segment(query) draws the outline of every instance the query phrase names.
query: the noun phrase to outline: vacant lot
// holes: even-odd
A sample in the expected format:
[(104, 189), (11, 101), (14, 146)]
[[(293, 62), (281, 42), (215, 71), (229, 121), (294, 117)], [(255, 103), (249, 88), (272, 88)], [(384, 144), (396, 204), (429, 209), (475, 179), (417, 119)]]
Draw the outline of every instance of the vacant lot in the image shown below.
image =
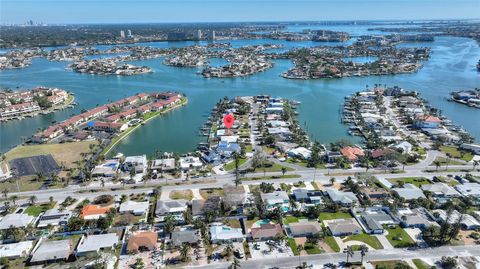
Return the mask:
[(473, 155), (471, 152), (460, 150), (457, 147), (453, 146), (442, 146), (440, 147), (440, 151), (441, 151), (447, 154), (447, 153), (451, 155), (451, 157), (463, 160), (467, 162), (471, 161), (473, 157)]
[(183, 191), (174, 191), (170, 192), (170, 196), (169, 194), (170, 199), (174, 199), (175, 200), (177, 199), (192, 200), (193, 196), (193, 194), (191, 190), (185, 190)]
[(322, 212), (319, 216), (319, 219), (323, 221), (324, 220), (342, 219), (345, 219), (352, 218), (352, 216), (350, 213), (346, 212), (336, 212), (330, 213), (326, 212)]
[(388, 179), (388, 181), (395, 185), (398, 185), (402, 183), (405, 184), (409, 183), (419, 187), (423, 185), (430, 184), (430, 182), (427, 178), (419, 177), (403, 177), (405, 178), (400, 178)]
[(83, 158), (82, 153), (90, 153), (90, 144), (97, 144), (97, 141), (85, 141), (83, 142), (77, 142), (57, 144), (46, 144), (36, 145), (18, 146), (6, 153), (6, 160), (7, 162), (13, 159), (27, 157), (42, 155), (46, 155), (51, 154), (57, 163), (61, 166), (63, 165), (67, 168), (72, 168), (76, 167), (75, 163)]
[(353, 241), (358, 241), (366, 243), (366, 244), (375, 249), (383, 249), (383, 247), (379, 240), (374, 236), (367, 234), (359, 234), (355, 235), (352, 235), (343, 240), (344, 242)]

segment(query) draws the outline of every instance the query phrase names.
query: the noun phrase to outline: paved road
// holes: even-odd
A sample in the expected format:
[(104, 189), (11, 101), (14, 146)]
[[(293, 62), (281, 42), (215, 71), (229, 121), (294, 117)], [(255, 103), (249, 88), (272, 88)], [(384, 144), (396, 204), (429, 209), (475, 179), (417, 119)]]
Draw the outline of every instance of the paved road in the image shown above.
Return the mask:
[[(469, 256), (480, 257), (480, 246), (446, 246), (448, 247), (430, 248), (415, 250), (400, 249), (380, 250), (373, 250), (368, 252), (364, 258), (364, 261), (395, 260), (421, 258), (440, 258), (443, 256), (457, 256), (464, 257)], [(256, 269), (277, 267), (280, 268), (294, 268), (299, 265), (299, 256), (295, 257), (271, 258), (266, 258), (259, 260), (249, 260), (241, 263), (241, 268), (244, 269), (249, 268)], [(317, 266), (328, 263), (337, 263), (346, 261), (346, 257), (344, 253), (328, 253), (324, 254), (310, 255), (300, 257), (300, 262), (307, 262), (307, 264)], [(227, 268), (231, 263), (222, 263), (220, 264), (213, 264), (202, 266), (191, 266), (186, 268)], [(354, 258), (350, 258), (350, 261), (360, 261), (360, 256), (359, 252), (355, 252)]]

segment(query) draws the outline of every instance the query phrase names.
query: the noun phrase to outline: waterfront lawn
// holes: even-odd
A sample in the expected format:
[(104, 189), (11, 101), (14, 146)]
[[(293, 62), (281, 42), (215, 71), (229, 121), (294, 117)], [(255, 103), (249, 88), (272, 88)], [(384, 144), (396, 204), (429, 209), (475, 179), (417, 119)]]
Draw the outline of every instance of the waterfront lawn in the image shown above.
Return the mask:
[(323, 253), (323, 250), (321, 249), (315, 244), (310, 243), (306, 242), (304, 245), (305, 251), (310, 255), (314, 254), (318, 254)]
[[(235, 169), (235, 160), (232, 161), (224, 165), (224, 169), (225, 171), (229, 171)], [(239, 167), (244, 164), (247, 160), (246, 158), (239, 158)]]
[(429, 265), (424, 262), (420, 259), (413, 259), (412, 261), (415, 265), (417, 268), (418, 269), (429, 269), (430, 267)]
[(259, 167), (254, 170), (255, 173), (259, 173), (264, 172), (264, 168), (265, 170), (265, 172), (281, 172), (283, 167), (286, 168), (286, 171), (293, 171), (294, 169), (289, 167), (283, 166), (281, 165), (276, 163), (273, 163), (271, 166), (263, 168), (264, 167)]
[(300, 254), (299, 249), (298, 251), (297, 245), (294, 238), (288, 238), (287, 240), (287, 244), (291, 249), (294, 255), (297, 256)]
[(473, 154), (470, 152), (461, 150), (454, 146), (441, 146), (439, 150), (447, 154), (448, 153), (449, 154), (454, 158), (460, 159), (467, 162), (471, 161), (473, 157)]
[(340, 248), (337, 243), (333, 236), (326, 236), (323, 241), (334, 251), (336, 252), (340, 252)]
[(346, 212), (338, 211), (340, 212), (334, 212), (332, 213), (328, 212), (324, 212), (320, 213), (319, 218), (319, 220), (323, 221), (326, 220), (341, 219), (345, 219), (352, 218), (352, 216), (350, 213)]
[(352, 235), (343, 240), (344, 242), (353, 241), (358, 241), (363, 242), (371, 247), (375, 249), (383, 249), (383, 247), (379, 240), (374, 236), (368, 234), (362, 233), (363, 234)]
[(401, 248), (408, 247), (416, 245), (415, 244), (414, 240), (410, 237), (406, 231), (400, 227), (396, 227), (398, 228), (391, 229), (387, 229), (388, 235), (386, 235), (386, 237), (392, 245), (396, 248)]
[(421, 177), (406, 177), (402, 178), (396, 178), (386, 179), (390, 182), (395, 185), (399, 185), (399, 182), (403, 182), (404, 184), (409, 183), (419, 187), (423, 185), (430, 184), (430, 182), (427, 178)]
[(435, 165), (436, 162), (438, 162), (442, 165), (447, 165), (448, 162), (448, 165), (464, 165), (465, 163), (457, 161), (457, 160), (452, 159), (448, 160), (447, 158), (443, 157), (436, 157), (436, 158), (432, 163), (431, 165)]
[(24, 213), (31, 216), (36, 217), (40, 215), (42, 213), (52, 208), (52, 207), (50, 203), (45, 203), (37, 205), (32, 205), (26, 208)]
[(56, 144), (50, 144), (28, 145), (24, 146), (22, 145), (16, 147), (9, 151), (5, 155), (7, 163), (8, 162), (13, 159), (19, 158), (36, 156), (41, 155), (46, 155), (51, 154), (56, 161), (58, 165), (63, 165), (67, 168), (73, 168), (77, 167), (75, 163), (84, 158), (81, 154), (90, 153), (90, 145), (92, 144), (96, 145), (98, 143), (95, 141), (83, 141), (81, 142), (75, 142)]
[(206, 189), (200, 189), (200, 194), (204, 200), (208, 199), (208, 197), (213, 196), (223, 196), (224, 194), (224, 190), (221, 188), (210, 188)]
[(192, 200), (193, 196), (193, 194), (191, 190), (185, 190), (181, 191), (180, 190), (176, 191), (171, 191), (169, 195), (170, 199), (177, 200), (177, 199)]

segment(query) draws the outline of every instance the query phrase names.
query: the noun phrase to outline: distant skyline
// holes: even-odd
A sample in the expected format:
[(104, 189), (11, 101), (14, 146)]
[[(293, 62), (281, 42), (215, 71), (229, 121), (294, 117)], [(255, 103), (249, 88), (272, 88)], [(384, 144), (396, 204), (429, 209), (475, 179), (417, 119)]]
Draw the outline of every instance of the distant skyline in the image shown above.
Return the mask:
[(0, 24), (22, 24), (29, 20), (53, 24), (86, 23), (141, 23), (150, 22), (154, 23), (187, 22), (232, 22), (255, 21), (311, 21), (334, 20), (400, 20), (445, 19), (479, 19), (480, 0), (183, 0), (46, 0), (0, 0)]

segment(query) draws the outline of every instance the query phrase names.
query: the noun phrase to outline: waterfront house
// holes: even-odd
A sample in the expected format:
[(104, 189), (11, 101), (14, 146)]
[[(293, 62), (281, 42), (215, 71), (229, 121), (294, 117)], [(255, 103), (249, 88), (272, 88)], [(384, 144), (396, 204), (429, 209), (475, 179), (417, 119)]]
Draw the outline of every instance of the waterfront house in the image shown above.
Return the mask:
[(441, 122), (441, 121), (438, 117), (429, 115), (424, 115), (426, 116), (418, 116), (415, 121), (415, 124), (414, 122), (415, 127), (422, 129), (427, 128), (438, 128)]
[(363, 150), (357, 147), (352, 147), (348, 146), (341, 149), (340, 148), (340, 152), (347, 160), (352, 161), (356, 161), (358, 157), (365, 156)]
[(167, 215), (172, 215), (176, 219), (180, 221), (183, 221), (183, 212), (187, 210), (187, 201), (182, 199), (177, 199), (179, 200), (169, 200), (165, 201), (161, 200), (157, 201), (156, 206), (155, 212), (156, 216), (161, 220), (162, 222)]
[(397, 144), (393, 146), (393, 148), (402, 150), (402, 153), (406, 154), (410, 154), (412, 151), (413, 147), (413, 145), (406, 141), (402, 141)]
[(17, 214), (8, 214), (1, 218), (0, 223), (0, 230), (5, 230), (11, 227), (18, 228), (24, 228), (31, 224), (35, 222), (36, 218), (26, 214), (19, 214), (15, 213)]
[(153, 250), (157, 248), (158, 235), (156, 232), (150, 231), (142, 231), (133, 234), (129, 237), (126, 249), (128, 254), (133, 254), (137, 253), (141, 251), (149, 251)]
[(243, 241), (244, 237), (243, 233), (241, 228), (232, 228), (226, 225), (224, 225), (220, 223), (214, 223), (210, 225), (210, 236), (212, 243), (217, 244), (224, 242), (239, 242)]
[(238, 143), (232, 143), (225, 141), (220, 141), (217, 146), (216, 151), (219, 155), (226, 157), (230, 157), (233, 153), (240, 153), (241, 149)]
[(251, 236), (254, 240), (259, 241), (263, 241), (275, 238), (276, 237), (283, 236), (283, 231), (281, 225), (277, 223), (277, 224), (268, 223), (266, 224), (260, 224), (260, 227), (251, 228)]
[(128, 213), (132, 214), (136, 216), (144, 216), (148, 214), (149, 207), (149, 203), (148, 201), (140, 202), (130, 200), (124, 202), (120, 204), (119, 211), (119, 213), (123, 214)]
[(41, 240), (36, 244), (38, 245), (34, 248), (32, 256), (30, 260), (30, 264), (40, 264), (56, 262), (63, 261), (67, 261), (73, 252), (72, 243), (70, 239), (64, 240)]
[(117, 171), (119, 167), (119, 160), (117, 159), (109, 159), (107, 160), (106, 160), (101, 164), (95, 166), (92, 170), (92, 177), (98, 177), (113, 178), (117, 172)]
[(433, 197), (440, 198), (452, 198), (461, 196), (459, 192), (457, 191), (452, 187), (442, 182), (436, 182), (438, 183), (424, 185), (420, 187), (424, 192), (428, 192), (432, 194)]
[(470, 151), (477, 155), (480, 155), (480, 144), (476, 144), (462, 143), (460, 146), (462, 149)]
[(0, 247), (0, 257), (5, 257), (9, 259), (14, 259), (25, 258), (29, 256), (31, 249), (32, 251), (34, 241), (21, 241), (21, 242), (6, 244), (1, 244)]
[(175, 170), (176, 168), (176, 162), (174, 158), (167, 158), (163, 159), (155, 159), (152, 164), (150, 168), (153, 170), (163, 171), (164, 172), (171, 172)]
[(303, 147), (298, 147), (293, 149), (292, 149), (287, 152), (288, 156), (296, 158), (304, 159), (305, 160), (310, 158), (312, 151)]
[(354, 193), (352, 192), (346, 192), (340, 191), (334, 188), (326, 188), (326, 191), (331, 200), (335, 203), (344, 206), (349, 207), (357, 203), (358, 203), (358, 199)]
[(100, 234), (88, 235), (86, 234), (82, 236), (77, 246), (75, 253), (76, 256), (84, 256), (93, 253), (97, 253), (100, 251), (110, 251), (114, 249), (119, 242), (119, 236), (115, 233), (108, 233), (106, 234)]
[(288, 194), (284, 191), (275, 191), (271, 193), (261, 193), (261, 198), (265, 205), (268, 211), (269, 210), (273, 210), (278, 207), (284, 211), (284, 212), (288, 212), (290, 208), (289, 198)]
[(72, 215), (72, 212), (68, 211), (60, 211), (57, 209), (48, 209), (44, 214), (39, 217), (39, 220), (37, 226), (39, 228), (43, 228), (49, 226), (47, 225), (56, 226), (62, 226), (67, 224)]
[(128, 128), (127, 124), (118, 123), (114, 122), (107, 122), (99, 121), (95, 121), (93, 124), (93, 129), (97, 131), (101, 131), (114, 133), (117, 132), (121, 132), (127, 129)]
[(203, 163), (201, 161), (199, 157), (188, 156), (186, 157), (181, 157), (180, 160), (180, 168), (184, 171), (186, 171), (192, 169), (199, 169), (203, 167)]
[(343, 236), (355, 234), (359, 234), (362, 232), (362, 228), (354, 218), (349, 218), (345, 219), (337, 219), (327, 220), (323, 221), (330, 231), (333, 236)]
[(315, 235), (322, 231), (321, 225), (316, 221), (308, 221), (300, 220), (299, 222), (293, 223), (289, 223), (286, 227), (286, 231), (289, 236), (296, 237), (306, 237)]
[(148, 165), (148, 161), (147, 160), (146, 155), (141, 155), (139, 156), (129, 156), (125, 158), (125, 160), (123, 164), (123, 170), (126, 171), (130, 171), (131, 169), (135, 169), (136, 174), (144, 174), (146, 171)]

